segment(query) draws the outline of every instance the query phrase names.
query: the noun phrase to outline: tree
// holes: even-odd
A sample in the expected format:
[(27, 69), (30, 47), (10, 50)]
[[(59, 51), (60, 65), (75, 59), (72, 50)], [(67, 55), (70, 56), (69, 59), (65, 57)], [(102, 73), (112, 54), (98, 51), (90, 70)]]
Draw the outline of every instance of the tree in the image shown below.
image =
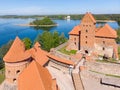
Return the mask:
[(6, 44), (1, 47), (0, 50), (0, 59), (3, 60), (3, 58), (11, 46), (13, 42), (12, 40), (10, 41)]
[(32, 22), (30, 22), (30, 25), (54, 25), (56, 23), (54, 22), (50, 19), (51, 18), (45, 17), (41, 20), (39, 20), (37, 19)]
[(64, 33), (61, 33), (60, 38), (60, 44), (61, 44), (67, 41), (67, 37), (66, 39)]
[(51, 48), (54, 48), (63, 43), (66, 41), (67, 41), (67, 40), (64, 35), (65, 34), (58, 35), (60, 34), (56, 31), (52, 32), (54, 33), (47, 32), (49, 31), (44, 31), (43, 33), (38, 35), (34, 42), (38, 41), (41, 45), (42, 49), (49, 51), (50, 51)]
[(32, 41), (28, 38), (24, 38), (23, 41), (25, 45), (26, 50), (27, 49), (30, 49), (32, 46)]

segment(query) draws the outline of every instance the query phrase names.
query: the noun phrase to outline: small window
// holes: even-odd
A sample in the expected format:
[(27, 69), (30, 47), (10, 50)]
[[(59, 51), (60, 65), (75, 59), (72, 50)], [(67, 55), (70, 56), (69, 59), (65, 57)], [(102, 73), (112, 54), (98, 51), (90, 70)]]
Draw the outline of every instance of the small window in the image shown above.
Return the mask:
[(87, 36), (86, 37), (87, 39)]
[(88, 30), (85, 31), (88, 32)]
[(85, 53), (88, 54), (88, 50), (85, 50)]
[(103, 44), (105, 44), (105, 41), (103, 41)]
[(76, 45), (76, 42), (73, 43)]
[(14, 77), (13, 82), (16, 83), (16, 78), (15, 79)]
[(104, 46), (103, 48), (103, 52), (105, 50)]
[(8, 70), (8, 74), (10, 74), (10, 70)]
[(74, 41), (76, 41), (76, 38), (74, 38)]
[(20, 73), (20, 70), (18, 70), (17, 69), (16, 74)]
[(91, 27), (91, 25), (88, 26)]
[(87, 40), (85, 43), (87, 44)]

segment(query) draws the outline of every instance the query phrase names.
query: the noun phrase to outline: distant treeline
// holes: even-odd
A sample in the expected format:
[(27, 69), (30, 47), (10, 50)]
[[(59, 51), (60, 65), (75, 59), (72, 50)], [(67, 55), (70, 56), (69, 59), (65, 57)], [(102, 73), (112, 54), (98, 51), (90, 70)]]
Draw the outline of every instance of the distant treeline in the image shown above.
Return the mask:
[[(29, 18), (42, 18), (46, 16), (53, 19), (65, 19), (66, 16), (69, 16), (67, 15), (20, 15), (22, 16), (18, 15), (2, 15), (4, 16), (0, 16), (0, 18), (24, 18), (22, 19)], [(120, 20), (120, 14), (93, 14), (96, 20), (118, 20), (116, 21)], [(84, 14), (79, 14), (75, 15), (70, 15), (72, 17), (70, 18), (74, 20), (81, 19), (82, 18)]]

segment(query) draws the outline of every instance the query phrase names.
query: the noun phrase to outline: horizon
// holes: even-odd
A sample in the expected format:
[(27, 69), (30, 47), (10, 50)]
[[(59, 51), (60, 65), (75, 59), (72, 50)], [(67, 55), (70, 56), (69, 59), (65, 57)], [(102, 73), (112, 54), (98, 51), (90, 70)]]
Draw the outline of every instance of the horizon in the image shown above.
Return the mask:
[[(14, 14), (8, 15), (10, 14), (6, 15), (0, 15), (1, 16), (45, 16), (49, 15), (47, 16), (58, 15), (84, 15), (88, 12), (86, 12), (82, 14), (48, 14), (44, 15), (36, 14), (31, 15), (31, 14), (26, 15)], [(112, 14), (106, 13), (99, 13), (101, 14), (97, 13), (99, 14), (91, 13), (94, 15), (117, 15), (118, 14), (119, 16), (120, 13), (110, 13)]]
[(59, 1), (53, 0), (51, 1), (47, 0), (41, 1), (43, 0), (28, 0), (30, 1), (26, 0), (27, 1), (23, 0), (19, 0), (21, 1), (15, 0), (1, 0), (0, 7), (0, 16), (3, 15), (62, 15), (66, 14), (64, 15), (80, 14), (84, 14), (89, 11), (90, 12), (93, 14), (120, 14), (120, 10), (119, 6), (120, 0), (109, 0), (109, 2), (104, 0), (94, 0), (92, 1), (88, 0), (84, 1), (76, 0), (72, 1), (74, 0), (65, 1), (63, 0)]

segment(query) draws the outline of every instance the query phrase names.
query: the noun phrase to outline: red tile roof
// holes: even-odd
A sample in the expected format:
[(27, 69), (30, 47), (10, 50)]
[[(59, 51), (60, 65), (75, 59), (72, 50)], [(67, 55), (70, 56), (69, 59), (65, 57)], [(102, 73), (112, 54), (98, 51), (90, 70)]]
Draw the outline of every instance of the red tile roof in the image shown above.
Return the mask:
[[(18, 90), (52, 90), (52, 88), (56, 88), (55, 82), (54, 85), (53, 84), (54, 80), (53, 82), (52, 77), (47, 69), (38, 64), (37, 62), (33, 61), (32, 61), (28, 67), (19, 75), (18, 80)], [(56, 90), (58, 89), (53, 89)]]
[(96, 21), (92, 14), (89, 12), (87, 12), (82, 19), (81, 23), (82, 21), (83, 23), (85, 19), (85, 22), (88, 17), (93, 23), (96, 23)]
[(49, 54), (48, 53), (48, 57), (54, 60), (65, 64), (72, 65), (74, 66), (74, 62), (70, 60), (66, 60), (53, 55)]
[(96, 32), (96, 36), (103, 37), (104, 37), (117, 38), (117, 34), (115, 30), (111, 28), (108, 24), (104, 24), (106, 25), (101, 28)]
[(42, 66), (46, 64), (49, 60), (49, 58), (47, 56), (48, 52), (45, 51), (40, 48), (40, 45), (37, 41), (34, 46), (34, 47), (27, 51), (31, 54), (32, 58), (34, 58), (34, 60), (35, 60)]
[(72, 29), (73, 30), (68, 33), (70, 34), (74, 34), (79, 35), (80, 27), (78, 24), (77, 26), (76, 26)]
[(25, 47), (22, 41), (17, 37), (16, 37), (12, 45), (7, 53), (4, 57), (5, 58), (3, 58), (5, 62), (18, 62), (23, 61), (31, 57), (31, 55), (29, 53), (25, 51)]
[(47, 56), (48, 53), (40, 48), (37, 48), (35, 53), (34, 54), (35, 57), (34, 57), (37, 62), (41, 65), (43, 66), (44, 65), (49, 61), (49, 58)]

